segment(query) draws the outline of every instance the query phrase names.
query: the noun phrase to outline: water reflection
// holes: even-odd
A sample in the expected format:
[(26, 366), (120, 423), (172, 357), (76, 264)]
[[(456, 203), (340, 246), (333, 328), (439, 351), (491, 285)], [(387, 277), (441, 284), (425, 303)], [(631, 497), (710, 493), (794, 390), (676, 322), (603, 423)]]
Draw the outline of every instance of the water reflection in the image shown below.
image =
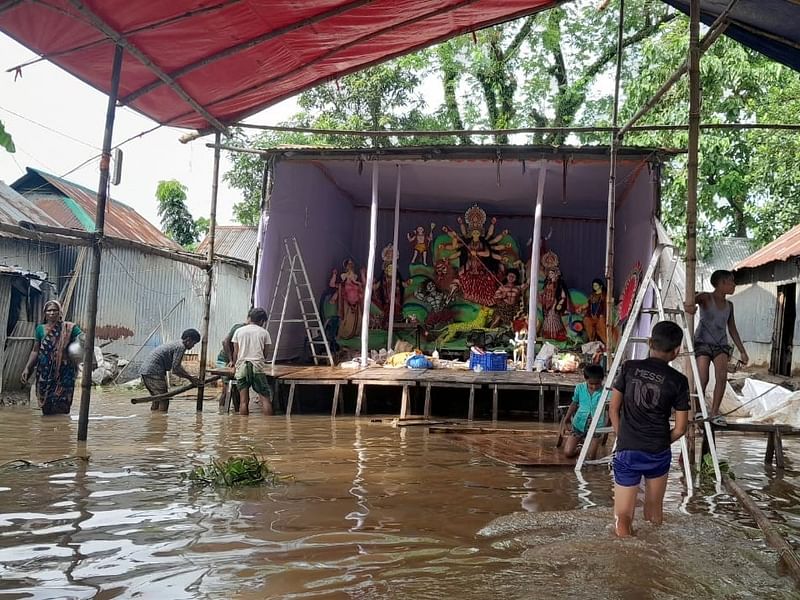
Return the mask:
[[(789, 585), (774, 574), (775, 560), (746, 516), (730, 498), (701, 486), (689, 497), (677, 465), (671, 476), (667, 497), (667, 525), (662, 531), (645, 531), (629, 545), (609, 538), (613, 487), (606, 467), (592, 467), (578, 475), (571, 469), (519, 469), (503, 465), (419, 427), (397, 427), (350, 417), (298, 416), (291, 418), (195, 413), (187, 402), (168, 415), (150, 413), (146, 406), (132, 418), (110, 419), (102, 417), (131, 416), (126, 398), (110, 397), (94, 402), (88, 461), (57, 463), (45, 468), (0, 469), (0, 595), (37, 597), (292, 598), (479, 598), (500, 596), (561, 598), (582, 594), (595, 598), (746, 597), (793, 598)], [(0, 426), (0, 463), (17, 458), (41, 462), (80, 453), (74, 442), (77, 424), (69, 419), (44, 419), (27, 409), (4, 410)], [(762, 440), (727, 439), (720, 446), (744, 485), (759, 493), (758, 500), (777, 519), (799, 532), (797, 472), (764, 470)], [(210, 458), (252, 450), (266, 457), (275, 469), (294, 478), (275, 488), (219, 491), (189, 487), (180, 479), (181, 473)], [(678, 562), (674, 573), (661, 573), (656, 561), (664, 555)], [(757, 583), (734, 594), (734, 584), (748, 579)], [(617, 582), (608, 573), (634, 573)], [(575, 569), (580, 566), (593, 574), (588, 578)], [(716, 589), (713, 577), (726, 579)]]

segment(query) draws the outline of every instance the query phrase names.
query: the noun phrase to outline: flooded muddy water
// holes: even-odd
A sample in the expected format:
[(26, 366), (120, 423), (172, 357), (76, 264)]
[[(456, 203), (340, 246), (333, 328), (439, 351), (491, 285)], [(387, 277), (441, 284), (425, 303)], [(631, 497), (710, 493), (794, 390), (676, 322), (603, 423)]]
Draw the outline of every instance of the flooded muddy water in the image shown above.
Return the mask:
[[(671, 474), (664, 527), (641, 527), (635, 540), (617, 541), (610, 534), (612, 486), (607, 468), (592, 468), (579, 479), (571, 469), (523, 470), (500, 464), (421, 427), (396, 428), (367, 418), (312, 416), (278, 417), (217, 415), (214, 405), (198, 416), (191, 400), (174, 400), (169, 415), (151, 414), (146, 405), (132, 406), (120, 393), (93, 400), (87, 460), (72, 458), (84, 451), (76, 445), (76, 419), (44, 417), (29, 408), (4, 408), (0, 416), (0, 525), (0, 598), (560, 598), (585, 597), (609, 599), (721, 598), (798, 598), (790, 579), (779, 576), (775, 554), (766, 547), (758, 530), (731, 497), (706, 489), (687, 499), (677, 466)], [(763, 466), (764, 439), (729, 436), (720, 445), (742, 485), (754, 491), (760, 504), (795, 537), (800, 530), (800, 474), (790, 469), (779, 473)], [(193, 488), (181, 480), (181, 474), (211, 458), (248, 452), (251, 447), (289, 480), (274, 488), (223, 490)], [(789, 465), (800, 460), (791, 440), (786, 444)], [(19, 458), (36, 464), (8, 463)]]

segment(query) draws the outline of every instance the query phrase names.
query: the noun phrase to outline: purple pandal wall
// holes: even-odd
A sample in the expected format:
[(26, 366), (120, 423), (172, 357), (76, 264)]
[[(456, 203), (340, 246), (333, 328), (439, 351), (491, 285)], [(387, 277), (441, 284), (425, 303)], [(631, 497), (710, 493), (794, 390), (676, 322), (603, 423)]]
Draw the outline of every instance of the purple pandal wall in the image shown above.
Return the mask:
[[(297, 236), (317, 301), (326, 289), (331, 270), (341, 267), (342, 260), (349, 256), (355, 259), (358, 268), (365, 267), (369, 240), (369, 197), (353, 198), (337, 187), (314, 161), (277, 161), (268, 220), (262, 222), (262, 247), (256, 292), (256, 303), (269, 309), (283, 251), (282, 241), (285, 236)], [(563, 274), (569, 287), (589, 292), (593, 277), (603, 277), (605, 260), (606, 222), (596, 216), (604, 213), (608, 189), (597, 185), (580, 189), (584, 204), (564, 205), (559, 178), (548, 184), (545, 196), (542, 232), (547, 247), (559, 255)], [(642, 161), (641, 168), (630, 171), (618, 182), (615, 249), (615, 297), (619, 298), (622, 286), (633, 265), (639, 261), (645, 269), (654, 246), (654, 225), (655, 201), (652, 177), (648, 164)], [(405, 236), (419, 224), (429, 230), (431, 222), (436, 224), (435, 233), (440, 234), (442, 225), (458, 229), (457, 219), (472, 202), (468, 188), (463, 202), (434, 206), (435, 200), (424, 210), (403, 210), (401, 194), (400, 243), (400, 274), (407, 277), (412, 248)], [(525, 260), (529, 257), (533, 217), (522, 214), (516, 216), (497, 215), (497, 231), (508, 229), (516, 241)], [(381, 270), (380, 250), (392, 241), (394, 198), (381, 196), (378, 226), (376, 274)], [(303, 332), (295, 325), (282, 340), (280, 356), (295, 356), (303, 346)], [(459, 181), (440, 181), (452, 194), (458, 189)], [(582, 180), (573, 173), (572, 189), (581, 188)], [(297, 317), (296, 300), (290, 297), (291, 317)], [(520, 204), (533, 209), (533, 196)], [(489, 219), (494, 216), (489, 206), (484, 206)], [(598, 157), (596, 169), (607, 160)], [(382, 169), (392, 181), (391, 169)], [(340, 160), (335, 168), (342, 169)]]

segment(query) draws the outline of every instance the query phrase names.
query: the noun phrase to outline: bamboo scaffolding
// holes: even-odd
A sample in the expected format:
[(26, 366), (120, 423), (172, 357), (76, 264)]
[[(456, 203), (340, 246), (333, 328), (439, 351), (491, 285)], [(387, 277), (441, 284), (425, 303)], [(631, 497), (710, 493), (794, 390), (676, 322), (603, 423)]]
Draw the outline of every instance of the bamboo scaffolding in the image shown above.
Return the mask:
[(98, 300), (98, 293), (102, 251), (101, 243), (104, 231), (106, 206), (109, 182), (112, 138), (116, 111), (116, 102), (119, 90), (124, 50), (122, 46), (116, 45), (113, 59), (111, 89), (108, 99), (102, 151), (95, 218), (95, 237), (91, 246), (92, 254), (88, 299), (84, 322), (86, 326), (83, 362), (84, 366), (81, 383), (81, 396), (77, 438), (79, 442), (86, 442), (88, 434), (88, 425), (92, 383), (92, 368), (94, 353)]
[[(213, 284), (213, 272), (217, 211), (217, 206), (219, 183), (220, 149), (215, 147), (214, 152), (211, 194), (210, 221), (208, 235), (208, 246), (207, 275), (204, 298), (204, 310), (202, 323), (199, 374), (200, 381), (205, 381), (206, 365), (208, 354), (208, 340), (210, 317), (210, 309)], [(196, 406), (197, 412), (202, 412), (204, 399), (204, 384), (198, 387)], [(218, 131), (215, 136), (215, 144), (219, 145), (221, 135)]]
[[(605, 273), (606, 297), (605, 315), (606, 323), (605, 339), (607, 365), (611, 365), (612, 360), (611, 341), (613, 337), (614, 283), (615, 250), (614, 252), (615, 236), (616, 190), (617, 156), (618, 150), (621, 140), (620, 136), (612, 134), (610, 148), (607, 211)], [(617, 55), (615, 73), (614, 99), (612, 109), (612, 127), (615, 131), (618, 125), (619, 113), (620, 88), (624, 43), (624, 0), (620, 0), (618, 24), (617, 47)]]
[[(655, 93), (648, 101), (618, 132), (617, 137), (621, 139), (626, 133), (632, 130), (636, 122), (647, 113), (654, 108), (663, 97), (681, 78), (688, 70), (689, 61), (688, 57), (666, 82)], [(728, 23), (727, 18), (734, 6), (738, 0), (731, 0), (726, 8), (712, 24), (709, 30), (700, 42), (700, 53), (704, 54), (718, 38), (728, 28)]]
[[(71, 5), (87, 20), (90, 25), (99, 31), (115, 43), (116, 47), (122, 48), (135, 58), (166, 85), (196, 112), (206, 120), (213, 129), (220, 131), (227, 131), (227, 128), (185, 90), (178, 82), (159, 67), (146, 55), (120, 33), (108, 24), (88, 7), (82, 0), (68, 0)], [(116, 103), (118, 91), (114, 95)]]
[[(302, 127), (237, 123), (236, 127), (257, 130), (324, 135), (336, 135), (356, 137), (406, 137), (417, 136), (431, 137), (482, 136), (547, 133), (614, 133), (619, 128), (611, 126), (536, 127), (496, 129), (432, 130), (357, 130), (325, 129)], [(701, 129), (753, 129), (800, 130), (800, 124), (762, 123), (708, 123), (700, 125)], [(625, 132), (683, 131), (688, 129), (688, 125), (678, 124), (648, 124), (635, 126), (629, 124), (623, 127)]]
[[(688, 73), (689, 77), (689, 128), (687, 170), (686, 233), (685, 302), (694, 304), (695, 295), (697, 251), (696, 245), (697, 201), (698, 171), (699, 165), (700, 108), (701, 98), (699, 29), (700, 17), (700, 0), (691, 0), (690, 7)], [(695, 465), (695, 427), (690, 427), (687, 435), (689, 459), (690, 464)], [(694, 332), (694, 322), (693, 315), (687, 313), (687, 329)], [(705, 402), (703, 397), (691, 401), (691, 415), (697, 412), (697, 402)]]
[(789, 543), (784, 538), (775, 526), (747, 493), (727, 475), (723, 475), (723, 482), (728, 490), (740, 503), (756, 522), (763, 534), (768, 544), (778, 552), (779, 560), (785, 565), (796, 584), (800, 584), (800, 560)]

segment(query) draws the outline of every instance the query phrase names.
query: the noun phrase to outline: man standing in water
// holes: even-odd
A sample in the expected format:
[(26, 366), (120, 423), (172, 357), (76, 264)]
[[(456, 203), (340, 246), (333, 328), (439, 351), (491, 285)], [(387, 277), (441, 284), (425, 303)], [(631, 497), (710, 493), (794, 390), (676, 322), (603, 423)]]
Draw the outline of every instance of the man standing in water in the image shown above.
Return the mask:
[[(615, 484), (614, 499), (615, 531), (618, 538), (631, 536), (637, 496), (642, 477), (645, 478), (644, 519), (660, 526), (663, 516), (663, 501), (672, 457), (670, 446), (684, 435), (688, 426), (689, 390), (687, 378), (668, 364), (678, 356), (683, 336), (681, 328), (675, 322), (661, 321), (654, 326), (649, 343), (650, 351), (647, 359), (626, 361), (613, 385), (609, 414), (618, 441), (613, 466)], [(675, 410), (675, 426), (670, 430), (670, 416)]]
[(249, 415), (249, 390), (251, 386), (257, 392), (262, 408), (262, 412), (266, 415), (272, 415), (271, 393), (268, 380), (264, 371), (268, 364), (267, 358), (271, 341), (270, 336), (264, 327), (268, 318), (264, 308), (253, 308), (248, 313), (247, 324), (234, 332), (232, 339), (232, 351), (231, 359), (235, 366), (236, 383), (240, 396), (239, 415)]
[[(200, 333), (194, 329), (187, 329), (182, 334), (180, 341), (164, 344), (155, 348), (143, 363), (140, 372), (141, 377), (144, 384), (151, 396), (167, 393), (168, 389), (166, 377), (168, 371), (180, 377), (187, 379), (194, 385), (200, 385), (200, 379), (188, 373), (181, 364), (185, 351), (194, 347), (201, 339)], [(167, 412), (169, 407), (169, 399), (152, 401), (151, 410), (156, 411)]]

